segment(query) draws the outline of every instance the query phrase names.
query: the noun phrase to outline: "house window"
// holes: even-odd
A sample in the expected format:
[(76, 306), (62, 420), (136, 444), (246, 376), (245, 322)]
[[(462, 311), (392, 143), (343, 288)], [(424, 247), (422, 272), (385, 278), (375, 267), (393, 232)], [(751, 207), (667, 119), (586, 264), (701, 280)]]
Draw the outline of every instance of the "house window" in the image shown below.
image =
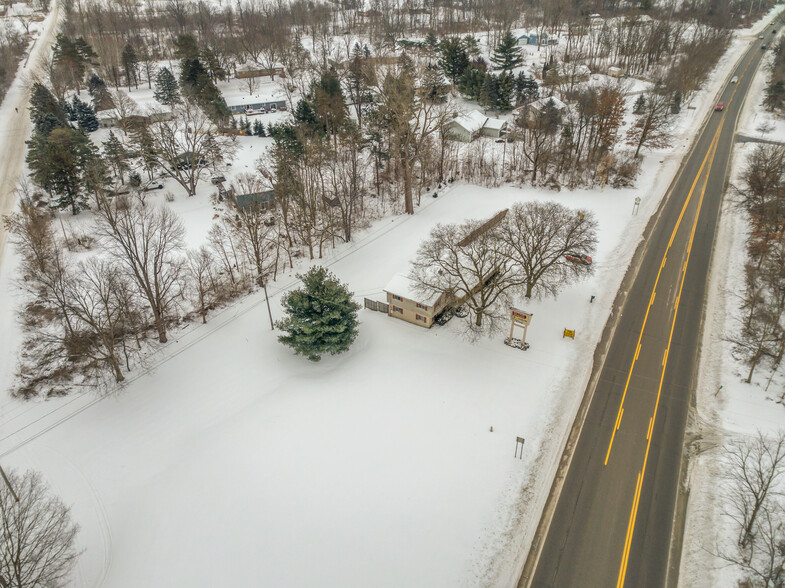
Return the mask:
[(417, 308), (425, 310), (428, 310), (428, 306), (427, 305), (419, 304), (421, 303), (416, 303)]
[(393, 300), (402, 301), (403, 301), (403, 298), (397, 295), (394, 295), (393, 293), (392, 298)]
[(416, 320), (425, 323), (427, 323), (427, 318), (424, 316), (417, 314), (416, 315)]
[(403, 309), (394, 305), (393, 304), (392, 308), (394, 312), (401, 313), (401, 314), (403, 313)]

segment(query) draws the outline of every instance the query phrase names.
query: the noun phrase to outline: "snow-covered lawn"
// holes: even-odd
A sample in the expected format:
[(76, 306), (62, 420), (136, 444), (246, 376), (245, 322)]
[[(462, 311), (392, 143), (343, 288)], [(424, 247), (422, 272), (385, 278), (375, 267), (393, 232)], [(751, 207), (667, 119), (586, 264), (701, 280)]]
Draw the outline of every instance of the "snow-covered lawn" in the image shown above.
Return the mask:
[[(254, 296), (212, 318), (208, 325), (187, 330), (163, 352), (167, 358), (124, 388), (96, 403), (92, 394), (37, 405), (5, 402), (2, 418), (3, 435), (48, 413), (42, 420), (2, 441), (3, 452), (82, 407), (90, 406), (2, 459), (6, 466), (39, 468), (74, 509), (87, 550), (80, 564), (78, 585), (256, 585), (260, 578), (271, 586), (477, 586), (486, 574), (487, 556), (504, 547), (502, 532), (542, 444), (552, 442), (549, 426), (556, 412), (572, 410), (571, 386), (565, 385), (592, 352), (594, 336), (605, 321), (617, 281), (654, 201), (632, 218), (634, 190), (554, 193), (508, 188), (490, 190), (462, 184), (431, 200), (414, 216), (385, 219), (325, 263), (360, 296), (377, 294), (395, 272), (406, 271), (419, 243), (435, 223), (486, 217), (522, 199), (555, 198), (570, 206), (592, 208), (598, 216), (601, 238), (595, 274), (589, 281), (572, 286), (557, 300), (524, 305), (535, 314), (528, 336), (533, 348), (525, 353), (502, 345), (503, 335), (472, 344), (457, 335), (457, 325), (427, 330), (363, 309), (360, 335), (350, 353), (311, 364), (278, 344), (269, 328), (262, 298)], [(523, 460), (513, 459), (516, 435), (527, 439)], [(577, 329), (576, 341), (561, 338), (564, 327)], [(656, 184), (654, 166), (640, 184)], [(273, 288), (277, 293), (293, 281), (285, 277)], [(281, 315), (276, 294), (273, 314)]]
[[(675, 148), (646, 157), (636, 189), (548, 192), (532, 188), (455, 186), (426, 201), (414, 216), (386, 217), (322, 261), (361, 298), (378, 295), (393, 275), (406, 270), (420, 243), (436, 223), (487, 217), (520, 200), (549, 199), (594, 211), (600, 224), (594, 276), (567, 288), (557, 299), (518, 304), (533, 313), (526, 353), (502, 345), (503, 334), (473, 344), (459, 337), (457, 323), (426, 330), (366, 309), (360, 312), (360, 336), (349, 353), (314, 364), (291, 354), (270, 331), (263, 298), (258, 293), (212, 315), (208, 323), (170, 333), (172, 342), (120, 389), (99, 397), (91, 391), (43, 403), (22, 403), (3, 397), (0, 401), (0, 457), (4, 467), (36, 468), (74, 510), (84, 551), (75, 580), (77, 586), (213, 586), (438, 587), (507, 585), (516, 575), (591, 367), (592, 353), (631, 255), (679, 164), (689, 139), (707, 112), (704, 108), (683, 111)], [(0, 269), (0, 382), (10, 382), (19, 334), (14, 319), (13, 254)], [(187, 223), (189, 244), (202, 232), (211, 213), (203, 193), (192, 199), (176, 198), (175, 205)], [(695, 102), (708, 105), (743, 47), (741, 43), (725, 56), (710, 86)], [(280, 317), (280, 293), (297, 284), (291, 274), (271, 285), (273, 315)], [(527, 439), (522, 460), (513, 458), (516, 436)], [(564, 327), (577, 330), (575, 340), (561, 338)], [(631, 215), (636, 196), (643, 198), (638, 215)]]

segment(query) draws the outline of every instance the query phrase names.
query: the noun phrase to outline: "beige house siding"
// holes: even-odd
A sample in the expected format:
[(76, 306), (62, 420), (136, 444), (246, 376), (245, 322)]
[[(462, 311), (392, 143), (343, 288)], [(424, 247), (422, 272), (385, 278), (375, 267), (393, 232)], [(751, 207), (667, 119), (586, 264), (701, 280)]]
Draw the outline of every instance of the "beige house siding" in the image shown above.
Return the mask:
[(428, 329), (432, 326), (434, 318), (443, 307), (443, 296), (440, 296), (434, 306), (426, 306), (409, 299), (387, 292), (387, 302), (389, 306), (389, 316), (397, 318)]

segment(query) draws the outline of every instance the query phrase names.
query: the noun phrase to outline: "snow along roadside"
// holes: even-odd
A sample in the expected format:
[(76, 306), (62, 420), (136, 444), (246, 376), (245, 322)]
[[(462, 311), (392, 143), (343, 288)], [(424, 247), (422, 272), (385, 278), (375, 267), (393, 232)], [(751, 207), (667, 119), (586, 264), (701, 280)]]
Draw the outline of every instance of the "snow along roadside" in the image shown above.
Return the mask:
[[(59, 26), (60, 7), (59, 0), (53, 0), (49, 14), (43, 22), (43, 31), (33, 42), (24, 61), (21, 61), (14, 80), (0, 107), (0, 159), (0, 218), (12, 212), (16, 207), (15, 192), (20, 175), (23, 169), (24, 156), (26, 152), (25, 142), (30, 134), (31, 122), (27, 112), (29, 97), (28, 83), (30, 74), (35, 71), (42, 59), (50, 50)], [(0, 267), (2, 263), (7, 236), (2, 223), (0, 223)]]
[[(768, 401), (758, 385), (743, 384), (741, 373), (748, 369), (733, 358), (731, 344), (724, 340), (725, 334), (736, 330), (736, 314), (739, 309), (739, 296), (745, 289), (746, 245), (749, 229), (746, 213), (731, 202), (726, 193), (710, 275), (710, 284), (695, 407), (690, 419), (687, 433), (691, 457), (686, 482), (689, 492), (681, 567), (683, 585), (698, 588), (735, 585), (741, 578), (740, 570), (712, 555), (719, 547), (723, 547), (729, 535), (729, 520), (722, 515), (721, 449), (732, 437), (755, 434), (759, 430), (766, 433), (785, 426), (785, 415)], [(738, 131), (750, 135), (762, 135), (753, 128), (759, 122), (772, 122), (777, 126), (785, 125), (782, 120), (772, 121), (770, 115), (761, 110), (767, 76), (766, 58), (753, 79), (740, 119)], [(737, 143), (734, 148), (729, 185), (737, 182), (747, 157), (756, 146), (752, 143)]]
[[(509, 521), (503, 534), (506, 544), (500, 548), (485, 571), (483, 585), (489, 587), (503, 585), (516, 586), (521, 575), (564, 451), (591, 375), (594, 356), (590, 353), (563, 378), (562, 404), (557, 403), (559, 410), (550, 416), (549, 430), (557, 443), (544, 443), (537, 457), (535, 470), (542, 473), (520, 490), (516, 512), (507, 515)], [(754, 38), (785, 10), (784, 6), (777, 6), (753, 26), (736, 32), (731, 44), (708, 77), (709, 83), (693, 99), (690, 105), (694, 110), (682, 110), (696, 113), (683, 127), (679, 121), (673, 149), (654, 153), (660, 157), (661, 172), (642, 213), (649, 215), (656, 214), (664, 197), (693, 147), (693, 143), (708, 117), (712, 114), (714, 105), (733, 72)], [(609, 314), (616, 292), (620, 286), (645, 229), (636, 225), (635, 231), (629, 231), (619, 247), (628, 249), (619, 253), (624, 262), (607, 283), (606, 291), (598, 297), (598, 302), (607, 305)], [(591, 333), (590, 347), (593, 351), (600, 342), (605, 324), (592, 326), (587, 331)]]

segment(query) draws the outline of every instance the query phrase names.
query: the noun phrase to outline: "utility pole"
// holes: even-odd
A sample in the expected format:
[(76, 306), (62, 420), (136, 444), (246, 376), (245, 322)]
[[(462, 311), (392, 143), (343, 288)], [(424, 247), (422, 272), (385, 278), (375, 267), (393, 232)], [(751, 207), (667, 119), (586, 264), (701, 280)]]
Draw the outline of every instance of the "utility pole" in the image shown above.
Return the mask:
[(1, 466), (0, 469), (0, 474), (16, 502), (20, 502), (20, 500), (13, 488), (10, 481)]
[(261, 278), (261, 284), (263, 288), (270, 322), (271, 330), (274, 330), (274, 323), (272, 315), (267, 288), (267, 281)]
[[(10, 492), (17, 503), (21, 501), (12, 486), (4, 470), (0, 466), (0, 474), (5, 482)], [(4, 576), (0, 575), (0, 588), (11, 588), (9, 583)]]

